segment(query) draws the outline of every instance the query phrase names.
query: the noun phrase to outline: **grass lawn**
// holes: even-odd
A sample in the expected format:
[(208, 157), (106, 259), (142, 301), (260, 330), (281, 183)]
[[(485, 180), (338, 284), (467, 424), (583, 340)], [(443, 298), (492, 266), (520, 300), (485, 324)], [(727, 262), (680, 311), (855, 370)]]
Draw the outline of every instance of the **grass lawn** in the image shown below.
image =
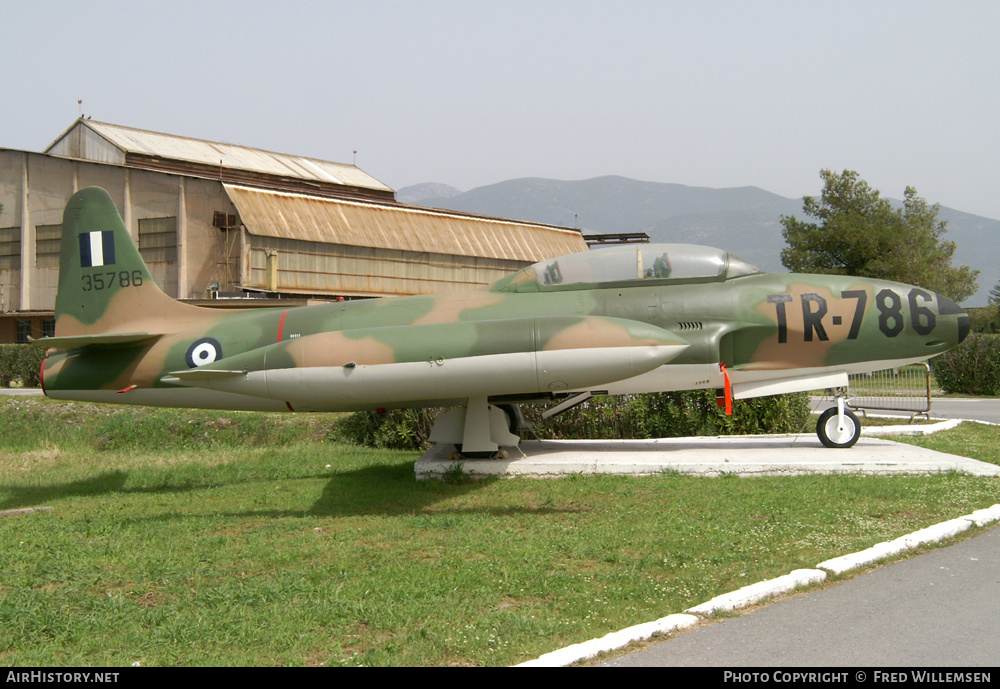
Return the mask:
[[(929, 477), (832, 476), (755, 478), (577, 476), (555, 480), (511, 479), (456, 483), (416, 482), (412, 465), (419, 453), (376, 451), (327, 441), (332, 416), (293, 416), (117, 408), (20, 398), (0, 399), (0, 510), (45, 506), (54, 508), (0, 519), (0, 662), (9, 666), (259, 665), (511, 665), (566, 645), (682, 610), (725, 592), (997, 503), (1000, 487), (996, 480), (951, 474)], [(960, 430), (906, 441), (949, 450), (1000, 464), (1000, 429), (966, 424)]]

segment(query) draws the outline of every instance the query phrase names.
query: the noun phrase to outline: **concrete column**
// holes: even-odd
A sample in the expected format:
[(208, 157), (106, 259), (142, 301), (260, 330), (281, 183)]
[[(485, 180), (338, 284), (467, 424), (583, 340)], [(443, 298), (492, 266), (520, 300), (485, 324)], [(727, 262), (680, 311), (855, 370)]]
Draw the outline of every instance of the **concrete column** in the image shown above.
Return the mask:
[(241, 223), (239, 227), (239, 241), (237, 267), (238, 273), (235, 278), (236, 282), (233, 288), (241, 287), (249, 281), (250, 271), (249, 248), (246, 236), (246, 227)]
[(177, 298), (182, 299), (188, 297), (186, 243), (187, 237), (186, 192), (185, 180), (182, 175), (179, 179), (179, 187), (177, 217)]
[(20, 285), (19, 304), (15, 305), (11, 303), (7, 308), (19, 310), (27, 310), (31, 308), (31, 277), (34, 271), (34, 258), (35, 232), (30, 220), (29, 198), (28, 153), (25, 153), (22, 160), (21, 206), (20, 255)]
[(132, 218), (133, 216), (130, 185), (130, 171), (126, 168), (124, 172), (124, 202), (123, 200), (124, 207), (122, 210), (123, 215), (122, 218), (127, 230), (138, 247), (138, 227), (133, 228)]

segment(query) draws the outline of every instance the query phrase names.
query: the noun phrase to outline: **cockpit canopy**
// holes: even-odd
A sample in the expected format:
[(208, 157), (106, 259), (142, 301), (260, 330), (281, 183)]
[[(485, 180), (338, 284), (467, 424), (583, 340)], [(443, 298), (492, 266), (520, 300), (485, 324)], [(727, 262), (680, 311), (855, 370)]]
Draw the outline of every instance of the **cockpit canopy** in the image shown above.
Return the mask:
[(681, 244), (641, 244), (594, 250), (542, 261), (530, 266), (495, 284), (493, 290), (522, 292), (555, 289), (570, 289), (603, 284), (636, 281), (714, 282), (761, 272), (758, 268), (727, 252), (711, 247)]

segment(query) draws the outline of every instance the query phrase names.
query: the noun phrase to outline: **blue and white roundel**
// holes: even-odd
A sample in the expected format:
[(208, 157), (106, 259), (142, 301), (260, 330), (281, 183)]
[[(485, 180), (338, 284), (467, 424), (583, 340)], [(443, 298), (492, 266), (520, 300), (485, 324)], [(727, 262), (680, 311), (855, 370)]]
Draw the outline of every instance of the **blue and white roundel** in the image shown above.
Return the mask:
[(212, 338), (202, 338), (193, 343), (188, 349), (186, 355), (186, 362), (190, 368), (198, 367), (212, 363), (222, 358), (222, 351), (221, 344), (216, 340)]

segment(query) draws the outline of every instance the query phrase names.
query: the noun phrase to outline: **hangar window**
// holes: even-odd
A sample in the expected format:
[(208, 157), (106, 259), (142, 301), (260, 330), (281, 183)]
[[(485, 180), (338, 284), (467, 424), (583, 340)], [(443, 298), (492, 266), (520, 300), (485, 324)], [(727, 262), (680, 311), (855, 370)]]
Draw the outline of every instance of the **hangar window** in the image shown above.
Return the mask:
[(177, 261), (177, 217), (166, 217), (164, 218), (148, 218), (139, 220), (139, 253), (147, 263), (167, 263)]
[(0, 228), (0, 270), (5, 269), (20, 269), (20, 263), (21, 241), (19, 227), (12, 227), (8, 228)]
[(27, 344), (32, 333), (32, 324), (31, 320), (25, 319), (16, 319), (16, 326), (15, 343), (22, 344)]
[(59, 267), (62, 224), (58, 225), (36, 225), (36, 268)]

